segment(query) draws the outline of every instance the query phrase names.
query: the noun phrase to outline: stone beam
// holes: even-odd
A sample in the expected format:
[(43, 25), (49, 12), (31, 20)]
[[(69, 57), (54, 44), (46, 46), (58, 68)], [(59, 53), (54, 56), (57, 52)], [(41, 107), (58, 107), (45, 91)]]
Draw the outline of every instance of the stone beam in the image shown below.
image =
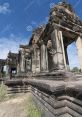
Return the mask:
[(74, 34), (77, 36), (81, 35), (81, 32), (76, 32), (73, 30), (69, 29), (69, 28), (56, 23), (54, 23), (54, 27), (56, 27), (56, 29), (60, 29), (61, 31), (65, 30)]

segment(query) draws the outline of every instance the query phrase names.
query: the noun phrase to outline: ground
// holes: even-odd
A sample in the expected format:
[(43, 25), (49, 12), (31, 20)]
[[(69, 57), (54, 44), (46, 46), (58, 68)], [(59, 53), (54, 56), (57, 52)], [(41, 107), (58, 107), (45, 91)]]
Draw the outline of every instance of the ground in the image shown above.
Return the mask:
[(30, 93), (26, 93), (28, 94), (20, 94), (14, 98), (11, 99), (7, 101), (0, 103), (0, 117), (28, 117), (28, 111), (27, 106), (28, 108), (27, 103), (29, 103)]

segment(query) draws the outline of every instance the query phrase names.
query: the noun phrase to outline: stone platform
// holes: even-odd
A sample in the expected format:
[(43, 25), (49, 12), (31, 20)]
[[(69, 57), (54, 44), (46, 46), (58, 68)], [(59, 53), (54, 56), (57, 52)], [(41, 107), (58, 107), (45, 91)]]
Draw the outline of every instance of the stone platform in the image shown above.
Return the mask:
[[(38, 107), (40, 107), (42, 113), (42, 117), (82, 117), (82, 80), (80, 76), (80, 80), (77, 78), (72, 80), (71, 75), (69, 79), (65, 80), (66, 77), (63, 77), (60, 72), (60, 74), (63, 80), (58, 80), (55, 78), (56, 74), (58, 78), (58, 73), (51, 75), (46, 73), (46, 77), (44, 74), (40, 76), (40, 75), (41, 74), (35, 75), (33, 75), (33, 77), (26, 79), (28, 78), (18, 79), (14, 79), (6, 81), (5, 84), (6, 85), (10, 87), (18, 86), (25, 87), (31, 87), (31, 90), (30, 90), (33, 96), (33, 99), (36, 103)], [(51, 77), (54, 77), (51, 79), (46, 79), (49, 77), (53, 76)], [(45, 76), (46, 78), (43, 77)], [(48, 74), (49, 76), (47, 76)], [(40, 80), (39, 78), (40, 77)]]
[(38, 80), (34, 79), (36, 80), (29, 80), (24, 82), (31, 85), (31, 91), (33, 95), (33, 98), (34, 100), (37, 104), (42, 110), (42, 115), (43, 113), (42, 117), (82, 117), (82, 80), (78, 81), (70, 81), (66, 82), (64, 81), (42, 80)]

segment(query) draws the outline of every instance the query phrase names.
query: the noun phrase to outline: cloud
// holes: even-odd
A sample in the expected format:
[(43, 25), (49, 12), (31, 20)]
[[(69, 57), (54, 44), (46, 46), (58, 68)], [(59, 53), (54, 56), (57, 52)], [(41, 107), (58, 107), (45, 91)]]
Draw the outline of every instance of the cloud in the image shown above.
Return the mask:
[(43, 1), (39, 0), (31, 0), (27, 5), (24, 10), (26, 11), (34, 5), (36, 5), (40, 7), (41, 6), (48, 2), (48, 0), (41, 0)]
[(0, 32), (0, 34), (2, 34), (9, 31), (10, 30), (14, 29), (13, 28), (11, 24), (7, 24)]
[(50, 9), (54, 7), (55, 5), (55, 3), (50, 3)]
[(9, 7), (10, 7), (9, 3), (3, 3), (5, 4), (0, 5), (0, 14), (4, 14), (12, 12), (11, 11)]
[(31, 6), (32, 8), (32, 6), (35, 2), (36, 1), (31, 1), (25, 8), (24, 10), (27, 11)]
[(30, 25), (29, 24), (26, 28), (27, 31), (32, 31), (33, 29), (34, 28)]
[(9, 51), (11, 51), (17, 53), (19, 49), (19, 45), (22, 44), (27, 44), (28, 42), (28, 40), (24, 38), (23, 38), (20, 36), (16, 36), (13, 34), (12, 34), (7, 38), (8, 37), (4, 37), (0, 38), (0, 57), (1, 59), (5, 59), (6, 58)]
[(37, 22), (36, 21), (32, 21), (31, 24), (33, 25), (37, 25)]

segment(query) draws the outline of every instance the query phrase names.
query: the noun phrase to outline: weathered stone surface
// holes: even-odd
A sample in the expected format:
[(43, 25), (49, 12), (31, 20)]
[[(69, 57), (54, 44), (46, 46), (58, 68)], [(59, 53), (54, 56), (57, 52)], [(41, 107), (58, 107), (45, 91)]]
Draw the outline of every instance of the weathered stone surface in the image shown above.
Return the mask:
[(6, 81), (6, 83), (5, 84), (10, 87), (16, 88), (16, 86), (26, 86), (28, 89), (28, 86), (31, 86), (31, 91), (33, 95), (34, 98), (33, 98), (39, 107), (42, 109), (43, 117), (48, 117), (46, 116), (51, 115), (51, 117), (61, 117), (65, 115), (65, 116), (70, 115), (67, 117), (81, 117), (82, 115), (82, 89), (81, 91), (82, 87), (82, 80), (78, 81), (77, 80), (73, 81), (64, 81), (48, 80), (31, 79), (26, 80), (28, 79), (24, 79), (18, 80), (17, 79), (15, 80)]
[(82, 69), (82, 38), (80, 37), (78, 37), (77, 41), (76, 39), (76, 43), (78, 54), (79, 60), (81, 71)]
[[(69, 45), (75, 41), (77, 46), (79, 59), (81, 69), (82, 71), (82, 42), (81, 38), (82, 32), (82, 22), (79, 18), (75, 13), (71, 5), (66, 2), (61, 2), (54, 6), (50, 13), (49, 21), (48, 22), (45, 26), (39, 27), (35, 30), (33, 31), (32, 36), (28, 45), (22, 45), (21, 44), (19, 53), (17, 56), (13, 53), (13, 57), (11, 53), (10, 53), (8, 57), (8, 65), (12, 65), (16, 67), (18, 69), (17, 72), (18, 78), (20, 77), (22, 79), (16, 79), (8, 80), (4, 82), (7, 86), (16, 88), (17, 87), (27, 86), (31, 85), (31, 91), (33, 95), (35, 101), (43, 110), (42, 117), (82, 117), (82, 74), (76, 74), (69, 72), (68, 71), (69, 62), (67, 53), (67, 49), (68, 45)], [(13, 60), (15, 60), (15, 64), (13, 64)]]
[[(75, 82), (73, 81), (65, 82), (44, 80), (29, 80), (27, 81), (32, 87), (32, 92), (33, 94), (37, 104), (42, 108), (43, 108), (43, 113), (45, 113), (44, 117), (46, 117), (47, 113), (46, 112), (46, 108), (48, 111), (48, 113), (52, 113), (53, 117), (57, 116), (58, 117), (63, 117), (64, 115), (70, 117), (78, 117), (76, 116), (81, 117), (82, 115), (82, 97), (81, 99), (82, 94), (80, 88), (81, 90), (82, 85), (82, 81), (75, 81)], [(75, 95), (75, 91), (79, 93)], [(80, 98), (78, 97), (79, 95), (80, 93)], [(78, 92), (77, 90), (78, 88)]]

